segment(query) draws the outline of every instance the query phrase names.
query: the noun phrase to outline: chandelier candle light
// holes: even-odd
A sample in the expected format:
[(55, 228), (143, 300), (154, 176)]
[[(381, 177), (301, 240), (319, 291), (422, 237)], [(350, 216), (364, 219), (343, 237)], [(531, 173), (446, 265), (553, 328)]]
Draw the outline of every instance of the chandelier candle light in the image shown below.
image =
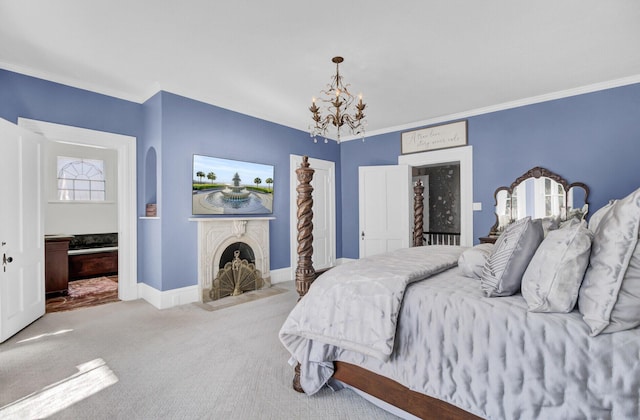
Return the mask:
[(344, 61), (343, 57), (335, 56), (331, 61), (336, 64), (336, 74), (332, 79), (331, 83), (327, 85), (327, 89), (320, 92), (328, 97), (325, 99), (319, 98), (326, 106), (327, 115), (323, 117), (321, 114), (321, 108), (316, 105), (316, 98), (312, 98), (312, 105), (309, 109), (312, 114), (312, 118), (315, 124), (310, 126), (310, 135), (314, 138), (314, 142), (317, 142), (316, 136), (321, 135), (325, 138), (325, 143), (327, 143), (327, 132), (331, 124), (335, 127), (337, 132), (337, 142), (340, 143), (340, 130), (345, 123), (350, 129), (353, 135), (361, 135), (364, 142), (364, 134), (365, 116), (363, 112), (366, 106), (362, 99), (362, 94), (359, 95), (357, 104), (355, 106), (355, 114), (350, 115), (349, 110), (355, 98), (348, 90), (349, 85), (344, 85), (339, 70), (339, 64)]

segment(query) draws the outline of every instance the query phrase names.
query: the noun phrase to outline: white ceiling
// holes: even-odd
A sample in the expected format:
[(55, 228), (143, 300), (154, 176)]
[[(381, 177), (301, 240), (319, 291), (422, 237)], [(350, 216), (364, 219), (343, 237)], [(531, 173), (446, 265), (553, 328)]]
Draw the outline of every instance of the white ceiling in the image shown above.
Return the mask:
[(475, 1), (453, 0), (371, 1), (358, 0), (261, 0), (0, 0), (0, 67), (142, 103), (160, 89), (306, 131), (311, 120), (308, 109), (312, 96), (318, 96), (336, 70), (330, 59), (338, 54), (346, 58), (340, 69), (353, 94), (362, 93), (367, 104), (367, 133), (379, 133), (490, 109), (605, 87), (640, 82), (640, 2), (636, 0), (495, 0)]

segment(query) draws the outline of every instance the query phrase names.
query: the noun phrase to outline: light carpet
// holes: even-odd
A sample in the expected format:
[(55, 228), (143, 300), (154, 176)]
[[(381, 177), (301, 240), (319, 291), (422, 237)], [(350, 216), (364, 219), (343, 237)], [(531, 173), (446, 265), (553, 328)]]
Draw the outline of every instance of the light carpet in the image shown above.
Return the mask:
[(213, 311), (191, 304), (160, 311), (142, 300), (113, 303), (66, 312), (49, 313), (0, 346), (0, 418), (40, 418), (48, 416), (58, 419), (272, 419), (392, 419), (396, 417), (373, 405), (350, 390), (334, 392), (327, 389), (311, 397), (292, 391), (291, 384), (293, 370), (287, 363), (289, 356), (279, 341), (277, 333), (298, 298), (292, 282), (278, 284), (288, 292)]

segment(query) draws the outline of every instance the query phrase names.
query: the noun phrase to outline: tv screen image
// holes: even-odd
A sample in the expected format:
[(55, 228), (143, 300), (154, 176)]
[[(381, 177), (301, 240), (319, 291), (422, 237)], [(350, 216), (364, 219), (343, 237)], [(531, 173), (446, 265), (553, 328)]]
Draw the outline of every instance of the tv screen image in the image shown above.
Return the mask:
[(273, 214), (273, 205), (274, 166), (270, 165), (205, 156), (194, 154), (192, 170), (192, 214), (197, 215), (258, 215)]

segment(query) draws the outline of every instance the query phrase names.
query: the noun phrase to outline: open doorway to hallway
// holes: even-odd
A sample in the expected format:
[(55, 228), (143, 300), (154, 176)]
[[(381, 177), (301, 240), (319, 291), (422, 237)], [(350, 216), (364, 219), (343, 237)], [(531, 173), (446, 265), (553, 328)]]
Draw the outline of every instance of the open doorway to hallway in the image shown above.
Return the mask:
[[(459, 164), (459, 174), (460, 198), (459, 202), (460, 220), (460, 245), (465, 246), (473, 246), (473, 240), (473, 161), (472, 146), (464, 146), (425, 152), (402, 155), (398, 157), (398, 163), (415, 167), (437, 166), (455, 163)], [(430, 229), (434, 228), (430, 225)]]
[(440, 164), (412, 167), (412, 180), (414, 184), (420, 179), (424, 187), (424, 211), (423, 216), (424, 244), (429, 245), (459, 245), (461, 232), (460, 203), (460, 162), (454, 162), (446, 164)]

